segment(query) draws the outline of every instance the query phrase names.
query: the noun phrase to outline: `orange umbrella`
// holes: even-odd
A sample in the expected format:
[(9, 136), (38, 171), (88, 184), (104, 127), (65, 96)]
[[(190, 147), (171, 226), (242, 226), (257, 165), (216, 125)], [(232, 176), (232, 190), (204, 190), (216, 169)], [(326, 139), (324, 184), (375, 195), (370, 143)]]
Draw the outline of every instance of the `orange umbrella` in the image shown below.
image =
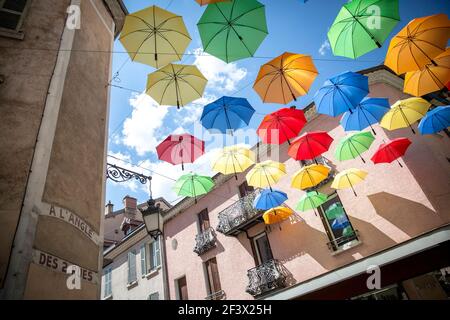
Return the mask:
[(286, 104), (293, 100), (297, 101), (297, 97), (307, 94), (308, 90), (318, 74), (318, 72), (310, 56), (306, 55), (285, 52), (280, 56), (261, 66), (260, 70), (253, 87), (260, 96), (264, 103), (273, 103)]
[(432, 92), (439, 91), (445, 87), (446, 83), (450, 81), (450, 47), (448, 47), (445, 52), (434, 58), (436, 66), (431, 63), (427, 64), (424, 68), (419, 71), (411, 72), (406, 73), (404, 85), (404, 92), (416, 96), (422, 96)]
[(232, 0), (197, 0), (195, 1), (201, 5), (201, 6), (214, 3), (221, 2), (228, 2)]
[(429, 63), (436, 65), (434, 58), (445, 51), (450, 32), (450, 22), (446, 14), (438, 14), (414, 19), (396, 35), (392, 39), (386, 56), (385, 65), (398, 74), (402, 74), (406, 72), (419, 70)]

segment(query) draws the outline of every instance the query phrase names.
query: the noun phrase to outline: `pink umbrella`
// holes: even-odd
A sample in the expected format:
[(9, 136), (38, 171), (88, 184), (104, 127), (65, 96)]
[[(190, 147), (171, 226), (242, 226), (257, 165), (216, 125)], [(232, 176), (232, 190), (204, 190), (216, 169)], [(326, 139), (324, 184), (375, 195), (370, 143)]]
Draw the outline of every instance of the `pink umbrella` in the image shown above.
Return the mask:
[(189, 134), (183, 134), (179, 135), (170, 135), (156, 147), (157, 153), (159, 159), (175, 165), (182, 164), (182, 170), (184, 170), (184, 163), (192, 163), (199, 157), (204, 154), (205, 146), (205, 142)]

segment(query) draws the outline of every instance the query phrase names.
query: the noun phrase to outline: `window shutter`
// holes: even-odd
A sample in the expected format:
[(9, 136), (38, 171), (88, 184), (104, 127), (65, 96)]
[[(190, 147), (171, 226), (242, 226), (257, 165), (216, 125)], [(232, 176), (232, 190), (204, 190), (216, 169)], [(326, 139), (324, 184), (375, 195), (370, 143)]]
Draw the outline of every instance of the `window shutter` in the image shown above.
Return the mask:
[(159, 293), (157, 292), (150, 294), (148, 298), (148, 300), (159, 300)]
[(159, 240), (156, 240), (151, 243), (150, 248), (151, 248), (150, 257), (151, 269), (153, 270), (160, 266), (161, 262), (160, 261), (160, 245)]
[(140, 250), (141, 268), (141, 275), (143, 276), (147, 274), (148, 270), (147, 266), (146, 251), (146, 244), (142, 244)]
[(154, 258), (155, 263), (155, 267), (159, 267), (161, 264), (160, 246), (160, 242), (159, 239), (153, 243), (155, 243), (155, 260)]
[(134, 250), (128, 253), (128, 283), (132, 283), (132, 282), (136, 281), (136, 254)]
[(111, 279), (112, 273), (112, 269), (110, 268), (105, 271), (105, 281), (104, 296), (107, 297), (111, 295), (112, 293), (112, 282), (111, 284), (112, 277)]

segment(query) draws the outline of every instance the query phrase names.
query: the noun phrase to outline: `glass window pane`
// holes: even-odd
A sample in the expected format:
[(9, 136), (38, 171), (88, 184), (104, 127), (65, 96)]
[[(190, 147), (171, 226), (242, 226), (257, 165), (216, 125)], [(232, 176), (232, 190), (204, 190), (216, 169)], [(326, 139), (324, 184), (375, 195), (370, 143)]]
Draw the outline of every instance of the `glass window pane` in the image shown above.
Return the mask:
[(0, 11), (0, 27), (8, 29), (15, 30), (20, 20), (20, 15), (10, 13), (6, 12)]
[(22, 13), (24, 9), (27, 1), (28, 0), (6, 0), (4, 3), (3, 8), (10, 10), (11, 10)]

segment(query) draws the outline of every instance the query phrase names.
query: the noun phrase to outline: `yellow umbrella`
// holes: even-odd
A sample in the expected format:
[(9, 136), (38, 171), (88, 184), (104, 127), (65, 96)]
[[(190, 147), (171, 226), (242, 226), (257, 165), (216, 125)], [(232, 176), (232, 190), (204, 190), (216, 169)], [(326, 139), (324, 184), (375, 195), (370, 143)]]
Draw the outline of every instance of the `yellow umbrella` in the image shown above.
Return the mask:
[(286, 169), (285, 164), (277, 162), (271, 160), (267, 160), (257, 164), (246, 174), (246, 179), (249, 185), (260, 188), (270, 187), (272, 191), (272, 185), (278, 182), (286, 173)]
[(414, 19), (407, 24), (399, 33), (392, 38), (388, 51), (386, 55), (385, 65), (398, 74), (402, 74), (406, 72), (419, 70), (430, 62), (436, 65), (434, 58), (445, 50), (449, 38), (450, 28), (450, 22), (446, 14), (435, 14), (437, 15), (428, 16)]
[(345, 170), (336, 175), (332, 184), (331, 187), (335, 189), (341, 189), (352, 188), (354, 195), (357, 196), (357, 195), (353, 187), (356, 184), (363, 181), (366, 177), (368, 173), (365, 171), (353, 168), (352, 168)]
[(292, 209), (286, 207), (280, 206), (267, 210), (263, 215), (263, 219), (266, 225), (267, 224), (273, 224), (278, 223), (290, 217), (294, 212)]
[(154, 67), (159, 68), (171, 62), (181, 60), (183, 55), (191, 40), (188, 32), (181, 16), (178, 16), (170, 12), (156, 6), (149, 7), (126, 16), (123, 28), (119, 39), (129, 54), (131, 59)]
[(202, 97), (207, 81), (207, 80), (196, 66), (176, 64), (169, 64), (164, 67), (148, 75), (148, 77), (146, 93), (154, 99), (161, 105), (176, 105), (178, 108), (195, 100)]
[(416, 131), (412, 128), (412, 124), (419, 120), (425, 116), (431, 104), (425, 100), (421, 98), (416, 97), (412, 97), (404, 100), (400, 100), (395, 103), (391, 108), (383, 117), (380, 122), (380, 125), (384, 128), (389, 130), (393, 130), (401, 128), (410, 127), (413, 133)]
[(313, 187), (317, 185), (328, 177), (330, 170), (330, 168), (326, 166), (317, 164), (313, 164), (304, 167), (295, 173), (291, 181), (291, 187), (303, 190)]
[(293, 100), (297, 100), (298, 96), (306, 95), (310, 87), (317, 76), (318, 72), (311, 57), (307, 55), (291, 53), (285, 52), (280, 56), (261, 66), (260, 70), (253, 87), (265, 103), (273, 103), (286, 104)]
[(444, 88), (446, 84), (450, 81), (450, 47), (448, 47), (445, 52), (441, 54), (434, 59), (436, 66), (431, 63), (427, 64), (424, 68), (418, 71), (405, 73), (404, 92), (416, 96), (422, 96), (432, 92), (438, 91)]
[(237, 179), (236, 173), (242, 172), (248, 169), (252, 165), (254, 164), (255, 155), (250, 149), (239, 146), (231, 146), (229, 147), (225, 147), (219, 154), (213, 162), (212, 169), (219, 172), (223, 174), (234, 174), (236, 179)]

